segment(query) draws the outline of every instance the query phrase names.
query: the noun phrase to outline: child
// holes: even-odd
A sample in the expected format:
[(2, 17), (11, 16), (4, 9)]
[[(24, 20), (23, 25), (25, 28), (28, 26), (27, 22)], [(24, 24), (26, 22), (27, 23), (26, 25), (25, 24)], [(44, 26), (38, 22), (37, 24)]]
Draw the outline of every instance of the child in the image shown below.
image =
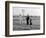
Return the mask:
[(31, 24), (32, 26), (32, 19), (30, 17), (30, 26), (32, 30)]

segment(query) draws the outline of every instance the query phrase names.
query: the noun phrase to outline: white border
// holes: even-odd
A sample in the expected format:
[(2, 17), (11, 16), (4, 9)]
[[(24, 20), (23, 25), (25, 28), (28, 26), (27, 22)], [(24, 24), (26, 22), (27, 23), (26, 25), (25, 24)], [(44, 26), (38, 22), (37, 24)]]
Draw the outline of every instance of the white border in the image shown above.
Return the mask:
[[(27, 4), (20, 4), (10, 3), (9, 8), (10, 6), (9, 10), (10, 9), (9, 13), (10, 15), (9, 19), (10, 18), (9, 22), (9, 26), (10, 30), (9, 31), (10, 35), (14, 35), (25, 34), (34, 34), (39, 33), (43, 33), (43, 6), (41, 5), (35, 5), (29, 4), (31, 5)], [(40, 18), (41, 21), (40, 22), (40, 30), (33, 30), (21, 31), (13, 31), (13, 20), (12, 22), (13, 18), (13, 11), (12, 7), (40, 7), (41, 8), (41, 12), (40, 15), (41, 13)]]

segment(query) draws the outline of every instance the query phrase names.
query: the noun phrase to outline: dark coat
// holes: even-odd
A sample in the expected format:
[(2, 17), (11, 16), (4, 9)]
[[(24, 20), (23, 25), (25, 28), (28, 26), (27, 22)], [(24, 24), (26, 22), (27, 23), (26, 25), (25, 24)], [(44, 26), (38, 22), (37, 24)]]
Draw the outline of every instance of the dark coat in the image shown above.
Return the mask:
[(27, 26), (29, 23), (29, 16), (27, 16), (26, 18)]

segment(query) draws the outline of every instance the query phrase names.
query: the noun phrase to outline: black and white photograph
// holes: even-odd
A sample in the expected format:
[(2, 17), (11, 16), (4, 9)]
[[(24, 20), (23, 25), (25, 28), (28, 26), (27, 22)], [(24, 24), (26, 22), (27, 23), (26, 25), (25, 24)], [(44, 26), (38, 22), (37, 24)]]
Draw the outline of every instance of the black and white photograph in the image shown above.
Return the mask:
[(21, 36), (34, 35), (41, 35), (45, 34), (45, 27), (44, 29), (45, 25), (45, 15), (44, 17), (45, 13), (45, 4), (44, 3), (40, 3), (26, 2), (22, 2), (10, 1), (6, 1), (5, 6), (6, 4), (5, 12), (6, 10), (5, 15), (6, 15), (5, 20), (6, 18), (5, 24), (6, 22), (5, 29), (6, 33), (4, 34), (7, 36)]
[(40, 8), (34, 7), (13, 7), (13, 31), (20, 30), (40, 30)]

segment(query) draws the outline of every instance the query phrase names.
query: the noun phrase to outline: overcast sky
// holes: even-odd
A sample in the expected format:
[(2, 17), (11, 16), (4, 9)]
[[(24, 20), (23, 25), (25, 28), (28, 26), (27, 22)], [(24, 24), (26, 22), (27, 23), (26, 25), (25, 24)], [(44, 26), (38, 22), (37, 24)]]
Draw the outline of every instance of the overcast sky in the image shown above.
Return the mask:
[(42, 9), (34, 7), (28, 7), (30, 8), (26, 7), (27, 8), (23, 7), (25, 8), (21, 7), (16, 7), (18, 8), (14, 7), (13, 10), (13, 15), (15, 16), (16, 15), (20, 15), (21, 13), (22, 17), (24, 13), (25, 17), (28, 13), (30, 17), (31, 15), (34, 16), (40, 16), (40, 12), (42, 12), (40, 10)]

